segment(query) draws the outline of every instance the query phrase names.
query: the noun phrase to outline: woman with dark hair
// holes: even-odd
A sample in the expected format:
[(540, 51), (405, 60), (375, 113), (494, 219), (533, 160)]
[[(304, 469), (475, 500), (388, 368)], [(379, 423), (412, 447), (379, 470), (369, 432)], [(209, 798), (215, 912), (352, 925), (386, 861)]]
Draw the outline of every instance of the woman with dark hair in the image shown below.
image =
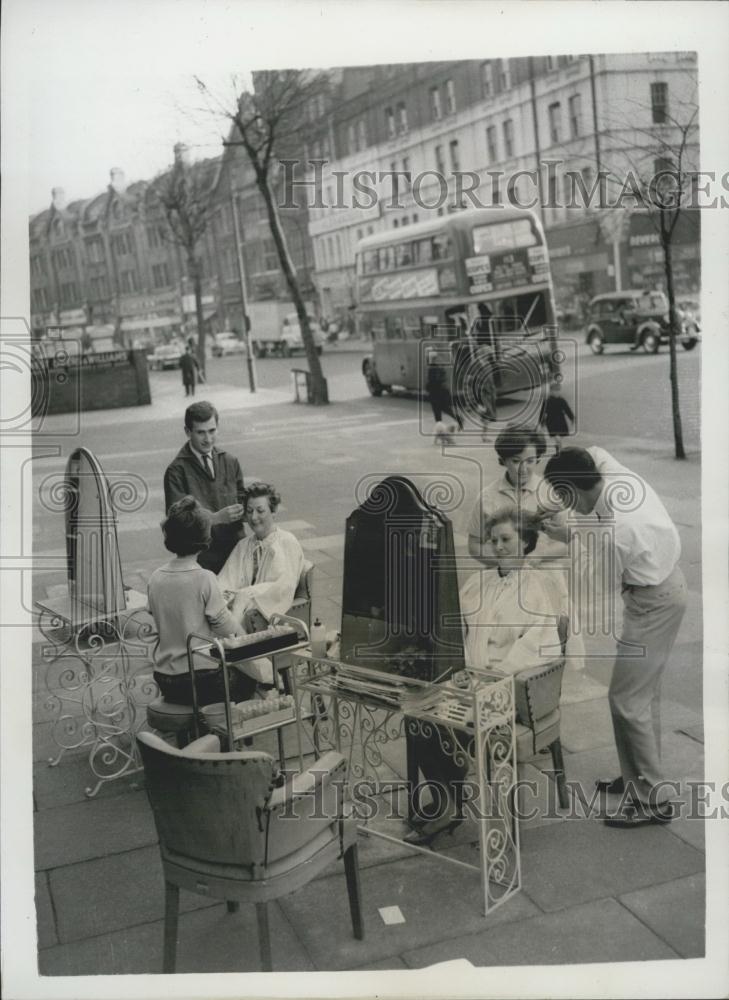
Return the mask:
[[(170, 506), (168, 517), (162, 523), (165, 547), (176, 557), (152, 573), (148, 585), (148, 602), (160, 637), (154, 654), (155, 662), (154, 678), (165, 701), (188, 705), (192, 704), (191, 681), (187, 657), (187, 638), (190, 633), (221, 637), (232, 636), (241, 629), (227, 608), (215, 575), (198, 564), (197, 555), (210, 544), (210, 517), (193, 496), (185, 496)], [(197, 664), (195, 670), (197, 699), (201, 706), (221, 701), (225, 698), (222, 667), (205, 668)], [(255, 690), (255, 681), (235, 670), (229, 670), (230, 695), (235, 702), (250, 698)]]
[[(539, 569), (531, 569), (525, 559), (537, 544), (539, 521), (537, 517), (507, 507), (493, 515), (487, 533), (497, 561), (496, 568), (477, 572), (465, 584), (460, 594), (465, 636), (464, 648), (466, 667), (476, 675), (479, 670), (508, 675), (557, 659), (561, 649), (555, 606), (558, 601), (541, 581)], [(462, 821), (458, 790), (467, 773), (467, 758), (473, 751), (473, 738), (459, 737), (452, 753), (446, 753), (442, 748), (453, 742), (448, 735), (435, 732), (427, 737), (417, 736), (419, 766), (431, 788), (437, 789), (437, 815), (427, 820), (405, 840), (411, 843), (430, 844), (436, 835)]]
[[(255, 632), (267, 627), (272, 613), (287, 613), (291, 606), (297, 586), (305, 565), (304, 555), (300, 544), (293, 534), (275, 525), (275, 516), (282, 498), (273, 486), (259, 482), (251, 485), (244, 494), (245, 518), (252, 533), (237, 543), (218, 576), (218, 583), (236, 621), (244, 632)], [(270, 683), (260, 675), (259, 680)]]

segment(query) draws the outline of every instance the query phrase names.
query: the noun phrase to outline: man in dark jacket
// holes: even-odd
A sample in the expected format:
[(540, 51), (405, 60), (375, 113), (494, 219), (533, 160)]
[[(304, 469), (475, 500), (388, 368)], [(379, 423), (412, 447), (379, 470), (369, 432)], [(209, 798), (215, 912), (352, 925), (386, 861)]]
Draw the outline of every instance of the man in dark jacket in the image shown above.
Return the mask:
[(245, 511), (243, 506), (244, 484), (242, 470), (238, 460), (214, 446), (218, 427), (218, 412), (208, 401), (200, 401), (189, 406), (185, 412), (185, 430), (188, 440), (167, 468), (164, 477), (165, 504), (167, 512), (172, 504), (186, 495), (192, 495), (211, 515), (212, 542), (209, 548), (198, 556), (199, 564), (215, 573), (219, 572), (239, 539), (244, 535), (243, 519)]

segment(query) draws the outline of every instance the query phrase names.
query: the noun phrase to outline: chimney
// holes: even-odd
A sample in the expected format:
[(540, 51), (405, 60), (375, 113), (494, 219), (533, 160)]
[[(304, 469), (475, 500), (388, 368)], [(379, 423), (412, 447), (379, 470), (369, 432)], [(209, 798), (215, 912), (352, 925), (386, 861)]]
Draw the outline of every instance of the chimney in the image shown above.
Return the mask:
[(115, 167), (110, 170), (110, 185), (116, 193), (123, 194), (126, 188), (126, 184), (125, 175), (123, 170)]
[(60, 187), (52, 187), (52, 204), (55, 209), (59, 211), (65, 210), (67, 204), (66, 199), (65, 190)]
[(174, 154), (175, 164), (179, 164), (183, 166), (190, 166), (190, 151), (188, 146), (182, 142), (177, 142), (174, 147)]

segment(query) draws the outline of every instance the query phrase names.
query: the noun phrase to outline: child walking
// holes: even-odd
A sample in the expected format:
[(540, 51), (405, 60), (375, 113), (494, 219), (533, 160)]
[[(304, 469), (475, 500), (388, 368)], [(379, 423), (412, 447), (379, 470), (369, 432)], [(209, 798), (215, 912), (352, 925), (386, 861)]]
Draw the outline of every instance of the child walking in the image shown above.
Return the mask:
[(543, 403), (539, 421), (540, 425), (544, 425), (555, 448), (555, 454), (561, 454), (561, 439), (570, 433), (569, 423), (574, 424), (575, 420), (574, 414), (568, 403), (561, 394), (561, 385), (555, 381), (550, 384), (549, 394)]

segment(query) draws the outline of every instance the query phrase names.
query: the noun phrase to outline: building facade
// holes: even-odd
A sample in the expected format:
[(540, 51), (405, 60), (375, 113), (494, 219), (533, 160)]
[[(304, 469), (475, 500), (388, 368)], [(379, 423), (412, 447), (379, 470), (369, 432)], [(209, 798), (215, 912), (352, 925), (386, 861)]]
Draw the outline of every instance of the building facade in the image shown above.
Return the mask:
[[(660, 278), (658, 235), (644, 211), (619, 212), (597, 207), (597, 179), (605, 173), (604, 203), (616, 200), (622, 177), (631, 170), (643, 177), (667, 164), (665, 153), (679, 137), (672, 123), (690, 120), (697, 92), (696, 59), (693, 53), (539, 57), (419, 64), (340, 71), (339, 101), (334, 105), (329, 124), (331, 159), (323, 169), (312, 168), (308, 176), (322, 193), (319, 205), (310, 205), (310, 228), (323, 311), (336, 313), (355, 304), (354, 251), (361, 237), (474, 205), (519, 204), (539, 211), (548, 235), (557, 300), (563, 303), (629, 284), (655, 284)], [(679, 263), (675, 274), (682, 291), (699, 287), (699, 212), (687, 212), (676, 233)], [(698, 168), (698, 132), (694, 126), (687, 130), (683, 166)], [(308, 156), (325, 153), (320, 143)], [(301, 198), (311, 198), (310, 190), (301, 189)]]

